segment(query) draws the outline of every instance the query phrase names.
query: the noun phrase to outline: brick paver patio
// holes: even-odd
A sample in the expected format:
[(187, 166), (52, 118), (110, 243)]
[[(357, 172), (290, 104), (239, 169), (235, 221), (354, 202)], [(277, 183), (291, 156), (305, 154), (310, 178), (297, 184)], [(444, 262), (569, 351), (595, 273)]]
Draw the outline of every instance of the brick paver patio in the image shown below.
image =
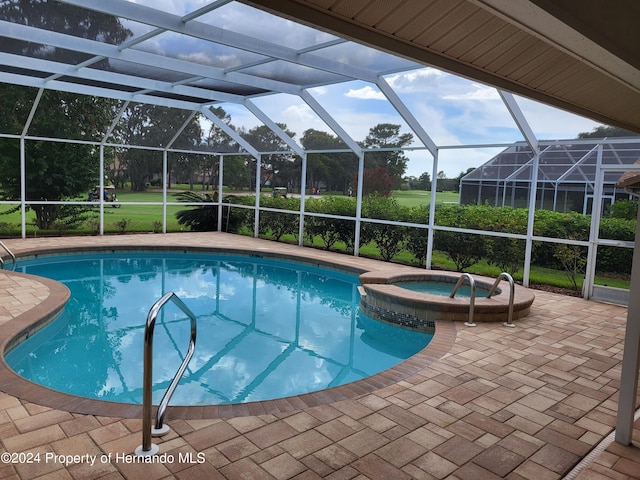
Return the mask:
[[(605, 442), (615, 425), (626, 308), (538, 291), (530, 315), (508, 329), (500, 323), (480, 323), (472, 329), (460, 323), (438, 324), (432, 345), (406, 363), (367, 382), (346, 389), (233, 408), (169, 408), (167, 418), (172, 430), (167, 436), (154, 440), (161, 448), (151, 464), (136, 462), (132, 452), (141, 442), (141, 422), (138, 408), (104, 409), (35, 387), (5, 372), (0, 375), (0, 434), (2, 457), (0, 478), (153, 479), (173, 478), (234, 479), (451, 479), (474, 480), (505, 478), (539, 480), (574, 478), (583, 480), (640, 479), (640, 420), (635, 425), (633, 447)], [(4, 241), (18, 255), (34, 251), (83, 247), (162, 246), (234, 248), (302, 256), (323, 261), (332, 258), (357, 269), (401, 269), (405, 267), (228, 234), (186, 234), (14, 239)], [(0, 336), (3, 342), (65, 301), (65, 293), (55, 282), (0, 270)]]

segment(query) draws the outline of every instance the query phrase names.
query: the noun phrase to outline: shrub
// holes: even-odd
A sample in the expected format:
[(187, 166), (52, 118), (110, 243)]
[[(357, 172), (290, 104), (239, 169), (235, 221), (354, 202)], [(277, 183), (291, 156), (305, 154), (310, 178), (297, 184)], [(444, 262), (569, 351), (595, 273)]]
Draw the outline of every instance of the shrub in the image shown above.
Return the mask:
[(482, 235), (447, 231), (436, 231), (434, 239), (434, 247), (443, 252), (455, 263), (457, 271), (461, 271), (480, 261), (485, 254), (486, 250), (485, 242)]
[[(342, 242), (346, 247), (347, 251), (352, 252), (354, 248), (355, 232), (355, 221), (353, 220), (307, 216), (305, 219), (305, 237), (312, 241), (314, 237), (320, 238), (328, 250), (338, 242)], [(325, 196), (320, 199), (316, 199), (307, 203), (307, 211), (315, 213), (320, 213), (338, 215), (348, 217), (355, 217), (356, 211), (356, 199), (351, 197), (331, 196)]]
[(118, 229), (119, 233), (124, 234), (131, 221), (130, 219), (121, 219), (119, 220), (114, 222), (114, 226)]
[[(384, 224), (369, 222), (363, 222), (360, 241), (361, 245), (365, 245), (371, 242), (375, 243), (382, 257), (385, 261), (389, 261), (398, 253), (404, 249), (406, 242), (407, 227), (395, 225)], [(382, 195), (373, 194), (363, 198), (363, 217), (388, 220), (405, 220), (408, 216), (408, 209), (399, 205), (395, 198), (380, 196)]]
[[(482, 235), (450, 231), (436, 231), (434, 238), (434, 248), (443, 252), (455, 263), (457, 271), (461, 271), (480, 261), (486, 255), (486, 246), (485, 239)], [(479, 228), (480, 218), (478, 217), (480, 210), (476, 208), (470, 208), (458, 205), (447, 205), (436, 209), (436, 221), (438, 225), (469, 229)]]
[[(534, 229), (534, 234), (539, 236), (587, 241), (589, 236), (591, 217), (575, 213), (560, 213), (547, 210), (536, 210), (535, 214)], [(555, 255), (556, 249), (554, 244), (543, 242), (534, 242), (533, 257), (536, 263), (543, 266), (551, 268), (564, 268)]]
[[(265, 210), (260, 210), (259, 235), (265, 235), (271, 234), (277, 242), (285, 235), (290, 234), (296, 236), (298, 235), (299, 218), (299, 214), (295, 214)], [(300, 207), (300, 201), (296, 198), (289, 198), (281, 197), (275, 198), (268, 196), (262, 196), (260, 199), (260, 207), (271, 208), (276, 209), (298, 211)]]
[(636, 198), (631, 199), (619, 200), (613, 203), (608, 205), (605, 211), (605, 216), (613, 218), (617, 218), (629, 220), (634, 220), (637, 218), (638, 208), (638, 199)]
[[(498, 236), (486, 236), (485, 241), (485, 253), (488, 264), (497, 266), (503, 272), (514, 274), (523, 265), (526, 247), (526, 242), (517, 238)], [(479, 223), (478, 227), (484, 230), (515, 234), (526, 234), (527, 216), (528, 211), (524, 209), (514, 209), (509, 207), (495, 208), (483, 206), (479, 208)]]
[[(406, 231), (406, 244), (405, 248), (415, 257), (419, 265), (424, 265), (426, 260), (428, 237), (428, 230), (426, 229), (414, 227), (408, 227)], [(409, 209), (407, 221), (411, 223), (426, 225), (429, 221), (429, 209), (423, 206), (419, 206)]]
[(584, 268), (587, 262), (585, 248), (576, 245), (560, 244), (556, 244), (554, 247), (554, 257), (558, 259), (562, 266), (564, 271), (571, 283), (573, 289), (579, 292), (580, 288), (578, 282), (578, 275), (584, 272)]

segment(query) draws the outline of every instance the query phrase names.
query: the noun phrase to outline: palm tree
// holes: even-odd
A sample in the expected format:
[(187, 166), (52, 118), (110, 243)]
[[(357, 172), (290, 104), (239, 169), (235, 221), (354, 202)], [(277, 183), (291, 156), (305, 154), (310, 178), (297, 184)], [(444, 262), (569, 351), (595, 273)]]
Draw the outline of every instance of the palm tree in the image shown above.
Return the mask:
[[(190, 203), (209, 203), (212, 205), (200, 205), (190, 209), (181, 210), (176, 213), (176, 217), (180, 225), (184, 225), (189, 227), (191, 231), (216, 231), (218, 228), (218, 200), (219, 196), (217, 191), (202, 194), (195, 192), (187, 191), (176, 194), (176, 197), (179, 202)], [(223, 205), (234, 203), (238, 204), (243, 204), (243, 198), (237, 196), (227, 195), (222, 198), (223, 207), (222, 230), (228, 232), (237, 232), (244, 222), (246, 215), (243, 209), (232, 209), (231, 205)]]

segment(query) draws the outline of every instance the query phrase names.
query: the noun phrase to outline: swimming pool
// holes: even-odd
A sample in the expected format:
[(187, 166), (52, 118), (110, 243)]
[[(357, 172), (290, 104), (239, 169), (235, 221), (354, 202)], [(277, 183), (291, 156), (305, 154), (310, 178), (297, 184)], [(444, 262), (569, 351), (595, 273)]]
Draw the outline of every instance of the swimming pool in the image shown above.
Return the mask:
[[(67, 285), (73, 296), (56, 320), (17, 346), (6, 355), (7, 364), (24, 377), (54, 389), (86, 397), (129, 403), (141, 403), (142, 364), (144, 324), (150, 306), (167, 291), (174, 291), (198, 317), (198, 338), (195, 354), (172, 400), (171, 405), (200, 405), (240, 403), (300, 394), (356, 381), (391, 367), (423, 349), (431, 339), (431, 335), (398, 328), (371, 319), (359, 311), (358, 276), (306, 264), (238, 255), (204, 254), (181, 252), (131, 252), (50, 256), (20, 262), (19, 271), (55, 279)], [(178, 309), (168, 304), (157, 318), (154, 341), (154, 402), (158, 402), (182, 360), (188, 342), (190, 322)]]

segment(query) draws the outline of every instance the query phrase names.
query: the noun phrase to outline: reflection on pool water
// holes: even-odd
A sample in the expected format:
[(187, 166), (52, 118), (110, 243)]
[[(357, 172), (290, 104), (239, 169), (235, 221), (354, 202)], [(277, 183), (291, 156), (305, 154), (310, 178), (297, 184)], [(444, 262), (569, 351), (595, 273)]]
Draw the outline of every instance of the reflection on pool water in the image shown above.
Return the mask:
[[(419, 282), (396, 282), (395, 285), (413, 291), (421, 293), (426, 293), (444, 296), (449, 296), (453, 290), (455, 285), (455, 283), (434, 281), (423, 281)], [(471, 289), (467, 284), (463, 284), (457, 291), (455, 297), (471, 297)], [(476, 286), (476, 297), (486, 297), (490, 291)]]
[[(424, 348), (432, 338), (430, 334), (411, 331), (373, 320), (359, 311), (358, 276), (318, 267), (255, 257), (174, 252), (117, 252), (113, 254), (84, 254), (44, 257), (20, 262), (19, 271), (55, 279), (67, 285), (71, 291), (71, 300), (56, 320), (17, 346), (6, 355), (7, 364), (25, 378), (54, 389), (86, 397), (129, 403), (142, 403), (143, 342), (144, 326), (149, 309), (165, 292), (174, 291), (197, 316), (198, 329), (195, 353), (170, 403), (177, 405), (227, 404), (269, 399), (315, 391), (355, 381), (391, 367)], [(184, 357), (189, 340), (190, 321), (174, 304), (168, 303), (158, 316), (154, 337), (154, 403), (159, 401)]]

